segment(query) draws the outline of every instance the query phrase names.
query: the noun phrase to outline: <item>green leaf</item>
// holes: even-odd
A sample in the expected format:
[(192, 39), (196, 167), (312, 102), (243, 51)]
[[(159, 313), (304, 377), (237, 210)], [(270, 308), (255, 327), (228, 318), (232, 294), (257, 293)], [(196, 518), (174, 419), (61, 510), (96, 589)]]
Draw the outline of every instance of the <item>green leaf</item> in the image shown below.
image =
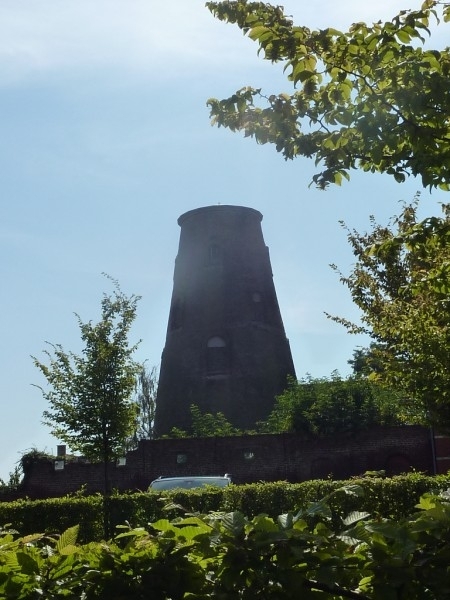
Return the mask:
[(272, 519), (265, 515), (258, 515), (252, 520), (252, 524), (255, 530), (255, 531), (270, 532), (278, 532), (279, 529)]
[(260, 25), (250, 29), (248, 35), (252, 40), (256, 40), (262, 36), (263, 34), (267, 34), (267, 33), (271, 34), (271, 32), (267, 27)]
[(75, 545), (77, 541), (79, 530), (79, 525), (76, 525), (65, 530), (59, 537), (57, 541), (56, 548), (58, 552), (62, 554), (66, 554), (68, 548), (72, 549)]
[(287, 513), (280, 515), (276, 518), (280, 526), (284, 529), (290, 529), (293, 527), (294, 523), (294, 515), (291, 513)]
[(342, 487), (338, 488), (337, 492), (342, 492), (345, 494), (358, 497), (363, 497), (364, 495), (364, 490), (361, 485), (355, 484), (349, 484)]
[(344, 525), (349, 526), (366, 519), (370, 516), (370, 513), (358, 511), (353, 511), (344, 519), (343, 520)]
[[(152, 522), (152, 527), (162, 532), (173, 531), (174, 531), (174, 527), (171, 522), (167, 519), (159, 519), (159, 520), (153, 523)], [(137, 534), (140, 536), (139, 531), (145, 532), (144, 528), (140, 528)], [(133, 530), (131, 534), (135, 535), (137, 531)], [(120, 534), (120, 536), (125, 535), (127, 534)]]
[(246, 519), (242, 513), (236, 511), (225, 514), (222, 518), (222, 522), (225, 529), (234, 536), (240, 535), (244, 532), (244, 528), (246, 523)]
[(16, 555), (18, 563), (20, 567), (22, 572), (27, 575), (30, 575), (35, 573), (39, 573), (40, 563), (39, 556), (36, 552), (33, 557), (31, 554), (25, 552), (19, 551)]
[(333, 173), (333, 180), (335, 184), (340, 185), (341, 185), (342, 181), (342, 174), (338, 171)]

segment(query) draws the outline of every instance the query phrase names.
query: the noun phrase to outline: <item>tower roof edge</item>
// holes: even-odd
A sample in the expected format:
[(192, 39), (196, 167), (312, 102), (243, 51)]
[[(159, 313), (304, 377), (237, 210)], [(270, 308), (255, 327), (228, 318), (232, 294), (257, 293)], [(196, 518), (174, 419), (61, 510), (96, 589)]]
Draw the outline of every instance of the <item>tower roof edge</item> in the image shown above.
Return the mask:
[(212, 205), (210, 206), (202, 207), (188, 211), (180, 216), (177, 221), (180, 228), (186, 220), (198, 216), (203, 216), (207, 213), (220, 213), (223, 215), (227, 213), (230, 214), (234, 213), (237, 214), (242, 213), (247, 215), (252, 213), (259, 221), (262, 221), (263, 217), (262, 213), (255, 209), (249, 207), (234, 205)]

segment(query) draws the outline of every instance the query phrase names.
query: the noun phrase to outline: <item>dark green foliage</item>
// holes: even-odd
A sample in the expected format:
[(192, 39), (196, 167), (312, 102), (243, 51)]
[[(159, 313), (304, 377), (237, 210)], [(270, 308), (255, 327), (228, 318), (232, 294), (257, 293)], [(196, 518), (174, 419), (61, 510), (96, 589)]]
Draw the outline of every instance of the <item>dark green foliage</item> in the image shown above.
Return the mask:
[(448, 570), (450, 551), (450, 498), (448, 493), (437, 495), (425, 494), (407, 517), (395, 519), (372, 517), (360, 507), (333, 521), (333, 503), (339, 497), (350, 497), (360, 502), (364, 492), (359, 485), (349, 483), (298, 509), (272, 517), (262, 513), (250, 518), (236, 510), (184, 516), (171, 521), (163, 518), (141, 527), (121, 526), (113, 540), (83, 545), (77, 544), (78, 526), (69, 527), (59, 536), (45, 536), (41, 534), (19, 538), (10, 529), (0, 530), (0, 597), (12, 600), (68, 598), (90, 600), (111, 600), (136, 599), (169, 600), (218, 598), (222, 600), (253, 600), (257, 598), (272, 600), (322, 599), (341, 600), (346, 598), (362, 600), (446, 600), (450, 593)]
[(46, 533), (58, 533), (76, 524), (80, 524), (79, 539), (84, 542), (101, 539), (103, 535), (103, 508), (106, 501), (111, 521), (111, 532), (118, 525), (127, 522), (136, 527), (158, 519), (179, 516), (186, 511), (194, 513), (238, 510), (251, 516), (264, 512), (275, 518), (280, 513), (305, 507), (308, 502), (316, 502), (344, 485), (358, 485), (365, 492), (362, 498), (337, 493), (330, 502), (335, 515), (342, 516), (358, 508), (372, 514), (395, 518), (399, 518), (410, 513), (421, 495), (426, 492), (443, 490), (450, 485), (450, 475), (431, 477), (416, 473), (391, 478), (373, 477), (354, 478), (346, 482), (327, 480), (313, 480), (300, 483), (274, 482), (231, 486), (224, 488), (206, 488), (190, 490), (173, 490), (161, 493), (156, 492), (121, 494), (114, 494), (105, 500), (100, 495), (67, 497), (43, 500), (22, 500), (0, 503), (0, 524), (10, 523), (23, 535), (40, 531)]
[(102, 538), (104, 522), (103, 521), (102, 498), (99, 494), (85, 497), (66, 497), (41, 500), (19, 500), (12, 502), (4, 502), (0, 504), (0, 524), (11, 523), (16, 530), (25, 535), (32, 534), (38, 531), (48, 534), (57, 534), (74, 525), (79, 525), (79, 540), (86, 541)]
[(418, 215), (418, 197), (413, 203), (403, 205), (401, 213), (386, 225), (377, 224), (372, 217), (370, 231), (362, 233), (344, 227), (356, 261), (349, 275), (343, 274), (334, 266), (340, 280), (349, 290), (353, 301), (360, 310), (362, 324), (356, 324), (338, 316), (332, 318), (345, 326), (350, 333), (364, 332), (371, 336), (373, 343), (367, 356), (371, 368), (368, 374), (369, 379), (399, 391), (399, 409), (407, 422), (433, 426), (442, 431), (450, 431), (450, 329), (449, 325), (450, 271), (450, 206), (444, 205), (442, 217), (431, 217), (419, 222)]
[(177, 428), (173, 428), (168, 435), (163, 437), (174, 438), (197, 437), (227, 436), (240, 435), (244, 433), (235, 427), (226, 419), (225, 415), (221, 412), (214, 413), (202, 412), (197, 405), (193, 404), (190, 406), (191, 420), (191, 429), (189, 432)]
[(350, 433), (366, 429), (375, 425), (397, 425), (403, 421), (398, 415), (398, 395), (360, 377), (341, 378), (336, 372), (330, 378), (317, 378), (307, 377), (297, 382), (291, 378), (287, 391), (277, 397), (274, 409), (265, 423), (260, 424), (261, 430), (268, 433), (294, 432), (325, 436), (329, 436), (339, 433)]
[(9, 474), (9, 480), (6, 482), (0, 478), (0, 499), (8, 499), (12, 496), (19, 492), (20, 485), (23, 477), (23, 468), (21, 462), (14, 467), (14, 469)]
[[(344, 379), (335, 371), (330, 378), (314, 378), (308, 376), (299, 381), (290, 378), (287, 390), (277, 397), (274, 409), (266, 421), (256, 424), (259, 433), (274, 433), (295, 432), (314, 435), (329, 436), (339, 433), (350, 433), (366, 429), (375, 425), (396, 425), (406, 422), (398, 412), (399, 397), (396, 393), (358, 376)], [(196, 437), (227, 436), (257, 433), (254, 431), (243, 432), (232, 426), (222, 413), (202, 413), (198, 406), (191, 405), (192, 428), (190, 432), (184, 431), (174, 428), (167, 437), (175, 438), (182, 437)]]
[(371, 514), (399, 518), (410, 513), (421, 495), (431, 490), (436, 491), (446, 489), (450, 483), (450, 475), (431, 477), (417, 473), (389, 478), (373, 477), (353, 478), (345, 482), (329, 480), (312, 480), (296, 484), (283, 482), (249, 484), (242, 486), (231, 486), (223, 490), (225, 510), (238, 510), (252, 516), (262, 511), (273, 517), (282, 512), (299, 509), (306, 506), (308, 502), (315, 502), (346, 484), (358, 485), (364, 492), (363, 499), (345, 495), (336, 495), (331, 503), (336, 514), (341, 515), (356, 509), (357, 506)]
[(215, 414), (209, 413), (202, 413), (200, 409), (197, 406), (193, 405), (191, 406), (192, 428), (194, 437), (201, 437), (215, 435), (224, 436), (239, 435), (242, 433), (228, 421), (223, 413), (219, 412)]
[(20, 461), (21, 468), (25, 474), (30, 470), (35, 463), (44, 460), (52, 462), (56, 457), (46, 451), (41, 451), (36, 448), (32, 448), (22, 454)]
[(352, 358), (346, 362), (352, 367), (353, 375), (357, 377), (367, 377), (373, 374), (380, 373), (383, 369), (383, 362), (376, 356), (377, 346), (373, 341), (368, 348), (359, 347), (354, 350)]

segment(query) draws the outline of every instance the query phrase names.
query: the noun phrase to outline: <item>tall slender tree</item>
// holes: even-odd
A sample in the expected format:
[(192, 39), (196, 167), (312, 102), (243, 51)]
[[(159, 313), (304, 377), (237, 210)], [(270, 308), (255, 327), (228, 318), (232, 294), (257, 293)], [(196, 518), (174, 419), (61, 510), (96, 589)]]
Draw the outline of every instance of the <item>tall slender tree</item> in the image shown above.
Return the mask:
[(152, 439), (154, 436), (154, 423), (158, 382), (158, 368), (155, 366), (148, 368), (144, 363), (137, 375), (135, 383), (135, 393), (134, 397), (137, 409), (135, 425), (135, 429), (132, 436), (128, 440), (127, 445), (130, 449), (136, 447), (140, 439)]
[(53, 435), (69, 445), (73, 451), (78, 451), (91, 460), (104, 463), (104, 477), (105, 495), (109, 490), (109, 464), (122, 453), (127, 439), (132, 434), (135, 423), (137, 408), (133, 396), (137, 374), (142, 366), (131, 358), (138, 344), (129, 345), (128, 336), (135, 317), (139, 296), (126, 296), (121, 290), (117, 281), (109, 277), (115, 287), (112, 295), (104, 294), (101, 304), (101, 320), (97, 323), (85, 322), (76, 314), (84, 347), (81, 355), (65, 351), (60, 344), (50, 344), (51, 350), (44, 350), (50, 362), (46, 364), (32, 356), (35, 365), (44, 376), (48, 384), (46, 388), (38, 386), (50, 407), (43, 412), (43, 422), (50, 427)]

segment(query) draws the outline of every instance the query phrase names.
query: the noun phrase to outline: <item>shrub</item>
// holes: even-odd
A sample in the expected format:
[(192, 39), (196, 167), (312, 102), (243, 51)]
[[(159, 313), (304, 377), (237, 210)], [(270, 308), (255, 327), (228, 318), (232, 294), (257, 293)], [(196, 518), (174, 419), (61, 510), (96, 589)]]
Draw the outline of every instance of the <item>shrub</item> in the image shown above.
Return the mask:
[(190, 516), (173, 520), (159, 519), (147, 527), (121, 526), (119, 535), (107, 542), (77, 545), (78, 526), (71, 527), (59, 536), (46, 536), (42, 534), (18, 538), (10, 531), (0, 530), (0, 597), (12, 600), (67, 597), (88, 600), (131, 598), (135, 599), (178, 600), (188, 597), (200, 599), (215, 598), (226, 600), (264, 598), (277, 600), (359, 598), (363, 600), (393, 600), (401, 597), (410, 600), (443, 600), (449, 598), (448, 559), (450, 552), (450, 495), (433, 496), (429, 494), (422, 497), (416, 511), (406, 519), (372, 519), (362, 510), (354, 511), (341, 520), (337, 531), (331, 525), (331, 500), (342, 497), (361, 498), (361, 486), (350, 483), (334, 490), (324, 499), (308, 504), (301, 511), (284, 513), (275, 519), (262, 514), (249, 518), (236, 511)]
[(104, 529), (103, 510), (107, 508), (111, 532), (116, 526), (127, 522), (133, 527), (142, 526), (162, 518), (173, 518), (188, 513), (205, 513), (217, 511), (238, 511), (251, 516), (264, 513), (273, 518), (282, 513), (304, 509), (307, 504), (318, 501), (345, 485), (359, 485), (363, 494), (362, 498), (340, 493), (332, 494), (328, 501), (335, 521), (354, 510), (365, 511), (375, 516), (399, 519), (411, 513), (422, 495), (427, 492), (439, 492), (450, 486), (450, 474), (432, 477), (417, 473), (389, 478), (377, 477), (354, 478), (345, 482), (328, 480), (314, 480), (298, 483), (276, 482), (229, 486), (225, 488), (202, 488), (190, 490), (172, 490), (165, 492), (150, 491), (145, 493), (113, 494), (105, 503), (101, 495), (40, 500), (24, 500), (0, 503), (0, 524), (9, 523), (23, 535), (31, 534), (40, 531), (47, 534), (59, 533), (72, 526), (79, 525), (79, 539), (84, 542), (102, 539)]

